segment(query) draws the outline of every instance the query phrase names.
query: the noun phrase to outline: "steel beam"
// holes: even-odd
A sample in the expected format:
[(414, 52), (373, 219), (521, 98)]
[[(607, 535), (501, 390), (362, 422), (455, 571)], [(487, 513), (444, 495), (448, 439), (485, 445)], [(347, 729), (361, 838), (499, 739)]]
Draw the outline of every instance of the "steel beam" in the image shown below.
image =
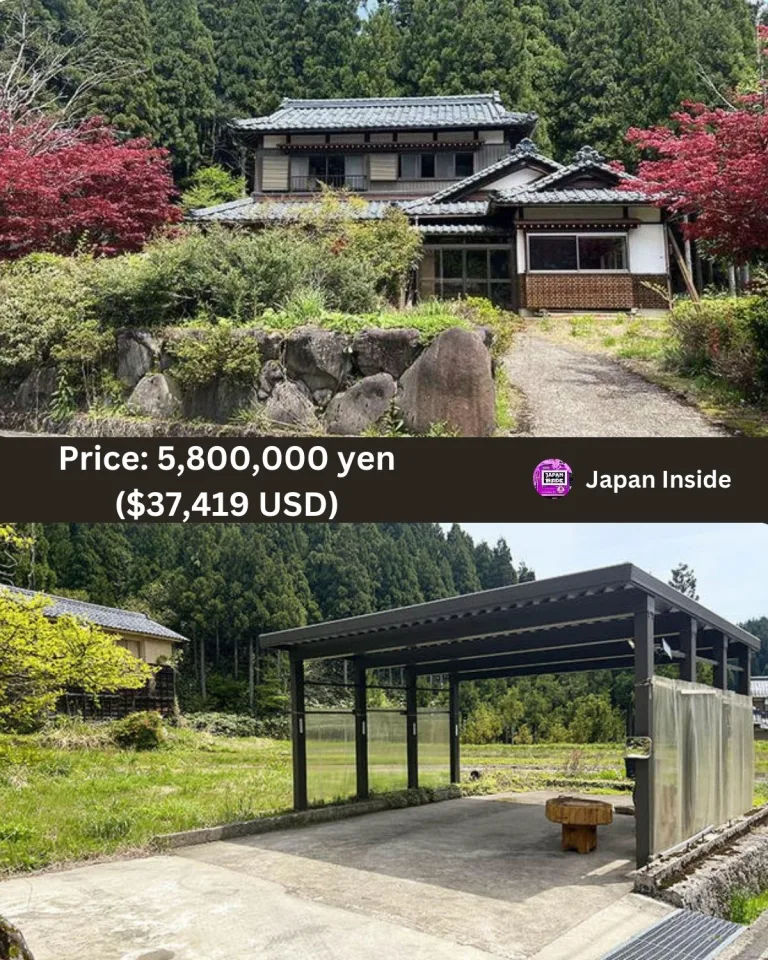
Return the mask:
[(290, 683), (292, 734), (293, 782), (294, 809), (298, 811), (308, 809), (307, 781), (305, 696), (304, 685), (304, 661), (291, 654), (290, 661)]
[[(464, 661), (475, 657), (512, 654), (526, 650), (579, 645), (614, 640), (633, 640), (633, 612), (629, 611), (625, 618), (615, 619), (554, 629), (499, 633), (491, 637), (432, 644), (368, 655), (362, 658), (367, 668), (427, 664), (432, 665), (428, 673), (448, 672)], [(674, 644), (686, 618), (679, 613), (657, 617), (656, 636), (669, 638)]]
[[(650, 738), (653, 745), (653, 695), (652, 680), (654, 672), (654, 635), (655, 599), (646, 595), (635, 613), (635, 646), (634, 657), (635, 679), (635, 736)], [(636, 861), (638, 869), (648, 863), (653, 850), (654, 797), (653, 768), (653, 755), (648, 759), (637, 759), (635, 767), (635, 814), (636, 836)]]
[(367, 707), (366, 670), (361, 664), (354, 662), (354, 669), (355, 735), (356, 759), (356, 795), (359, 800), (369, 799), (369, 791), (367, 732)]
[(450, 759), (450, 783), (460, 783), (460, 682), (457, 674), (452, 674), (449, 678), (449, 725)]
[(697, 634), (698, 624), (693, 618), (687, 618), (680, 636), (680, 645), (684, 658), (680, 665), (680, 679), (690, 682), (696, 682), (697, 674)]
[(417, 695), (416, 676), (411, 670), (407, 670), (405, 675), (406, 683), (406, 700), (407, 728), (406, 732), (408, 789), (417, 789), (419, 784), (418, 771), (418, 718)]
[(612, 670), (633, 669), (634, 659), (630, 652), (629, 656), (610, 658), (583, 659), (575, 662), (556, 663), (513, 668), (500, 668), (495, 670), (479, 671), (474, 673), (458, 670), (458, 676), (461, 681), (476, 680), (503, 679), (527, 676), (581, 672), (596, 670)]
[[(632, 648), (627, 640), (588, 644), (582, 644), (577, 647), (569, 646), (539, 650), (531, 649), (518, 653), (512, 653), (508, 655), (477, 658), (455, 662), (450, 666), (458, 671), (469, 679), (472, 673), (497, 669), (515, 668), (556, 663), (568, 664), (584, 660), (607, 659), (614, 657), (632, 658)], [(418, 676), (440, 672), (434, 668), (434, 664), (422, 664), (411, 668)], [(440, 669), (448, 672), (449, 664), (441, 664)]]
[(738, 643), (735, 649), (738, 665), (741, 671), (737, 673), (737, 683), (736, 692), (746, 696), (751, 696), (751, 650), (744, 644)]
[(713, 657), (715, 661), (713, 683), (714, 687), (724, 691), (728, 690), (728, 639), (723, 633), (718, 633), (713, 636)]

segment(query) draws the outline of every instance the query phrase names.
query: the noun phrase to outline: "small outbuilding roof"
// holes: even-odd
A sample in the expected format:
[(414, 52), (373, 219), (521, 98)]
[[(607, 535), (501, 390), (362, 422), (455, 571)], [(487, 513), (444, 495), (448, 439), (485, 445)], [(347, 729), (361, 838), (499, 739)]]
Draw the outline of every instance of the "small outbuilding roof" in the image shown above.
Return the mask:
[(233, 128), (237, 131), (280, 132), (369, 130), (491, 128), (517, 126), (532, 130), (538, 117), (533, 113), (510, 112), (505, 107), (498, 92), (494, 93), (450, 96), (374, 98), (334, 99), (284, 99), (278, 110), (270, 115), (234, 121)]
[(527, 184), (525, 188), (504, 190), (499, 190), (494, 196), (494, 202), (500, 205), (525, 206), (591, 204), (625, 205), (630, 204), (647, 204), (651, 202), (647, 194), (640, 191), (632, 191), (609, 188), (568, 189), (539, 191), (533, 189)]
[[(190, 211), (188, 216), (192, 221), (260, 223), (296, 221), (319, 206), (316, 202), (308, 199), (282, 200), (244, 198), (208, 208), (202, 208)], [(353, 218), (362, 220), (381, 219), (389, 209), (400, 206), (405, 207), (404, 202), (380, 201), (365, 201), (364, 203), (350, 204), (348, 211)]]
[(751, 696), (758, 698), (768, 698), (768, 676), (754, 676), (751, 681)]
[(171, 630), (151, 619), (144, 613), (109, 607), (12, 586), (0, 588), (32, 598), (37, 597), (52, 601), (45, 611), (46, 615), (55, 618), (66, 615), (74, 616), (109, 630), (170, 640), (177, 642), (187, 642), (187, 638)]

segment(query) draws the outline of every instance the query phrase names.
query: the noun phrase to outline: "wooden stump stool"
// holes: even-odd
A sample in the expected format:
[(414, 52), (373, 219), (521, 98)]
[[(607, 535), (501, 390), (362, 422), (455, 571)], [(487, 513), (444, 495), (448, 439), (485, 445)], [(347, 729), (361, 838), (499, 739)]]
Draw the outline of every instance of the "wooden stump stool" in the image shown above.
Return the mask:
[(573, 849), (584, 855), (597, 848), (597, 825), (611, 824), (613, 817), (613, 809), (611, 804), (602, 801), (590, 800), (582, 800), (572, 797), (563, 796), (546, 801), (546, 815), (548, 820), (562, 825), (562, 847), (564, 851)]

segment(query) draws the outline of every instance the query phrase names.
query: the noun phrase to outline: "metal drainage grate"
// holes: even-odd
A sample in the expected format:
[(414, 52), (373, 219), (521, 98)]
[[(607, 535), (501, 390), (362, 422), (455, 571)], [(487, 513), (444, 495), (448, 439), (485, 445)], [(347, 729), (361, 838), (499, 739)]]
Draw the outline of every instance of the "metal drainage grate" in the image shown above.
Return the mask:
[(714, 957), (744, 931), (745, 927), (732, 922), (680, 909), (604, 956), (601, 960), (707, 960)]

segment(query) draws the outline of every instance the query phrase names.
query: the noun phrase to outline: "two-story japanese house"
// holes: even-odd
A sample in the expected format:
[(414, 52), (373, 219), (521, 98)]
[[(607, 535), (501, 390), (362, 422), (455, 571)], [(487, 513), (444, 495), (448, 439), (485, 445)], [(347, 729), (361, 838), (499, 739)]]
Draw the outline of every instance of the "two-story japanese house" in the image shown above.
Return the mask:
[(273, 115), (235, 121), (232, 131), (240, 144), (250, 197), (192, 213), (192, 220), (259, 226), (289, 220), (326, 185), (351, 190), (371, 202), (356, 215), (377, 218), (391, 205), (399, 206), (424, 235), (425, 250), (415, 287), (421, 297), (483, 296), (517, 311), (664, 310), (668, 305), (669, 270), (665, 216), (625, 174), (614, 169), (594, 150), (585, 146), (565, 165), (541, 154), (532, 140), (537, 115), (508, 111), (497, 93), (459, 96), (325, 100), (285, 100)]

